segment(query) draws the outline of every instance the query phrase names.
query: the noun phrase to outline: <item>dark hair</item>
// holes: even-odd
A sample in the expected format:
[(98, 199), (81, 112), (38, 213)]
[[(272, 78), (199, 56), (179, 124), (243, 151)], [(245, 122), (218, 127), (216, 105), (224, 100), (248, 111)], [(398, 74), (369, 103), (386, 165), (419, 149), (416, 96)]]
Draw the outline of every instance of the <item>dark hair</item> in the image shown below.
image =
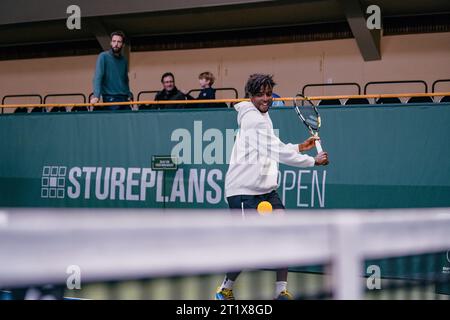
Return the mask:
[(119, 36), (122, 37), (123, 42), (125, 42), (125, 36), (124, 32), (120, 31), (115, 31), (111, 33), (110, 37), (111, 39), (115, 36)]
[(271, 88), (273, 88), (276, 84), (273, 79), (273, 75), (261, 74), (251, 74), (246, 84), (245, 89), (245, 97), (248, 98), (255, 95), (260, 92), (261, 88), (261, 87), (266, 88), (266, 87)]
[(213, 85), (215, 81), (215, 77), (214, 76), (211, 72), (207, 71), (206, 72), (202, 72), (199, 76), (199, 79), (205, 79), (209, 81), (210, 81), (210, 86), (212, 86)]
[(161, 83), (163, 83), (163, 79), (166, 77), (171, 76), (175, 82), (175, 78), (173, 74), (174, 73), (168, 72), (167, 72), (163, 74), (161, 78)]

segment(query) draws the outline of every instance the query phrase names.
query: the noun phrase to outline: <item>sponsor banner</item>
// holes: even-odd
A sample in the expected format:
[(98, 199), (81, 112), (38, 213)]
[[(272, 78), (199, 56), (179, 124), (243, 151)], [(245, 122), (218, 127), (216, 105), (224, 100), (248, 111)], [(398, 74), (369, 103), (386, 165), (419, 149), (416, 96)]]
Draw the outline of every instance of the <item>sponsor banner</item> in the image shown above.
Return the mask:
[[(224, 190), (224, 183), (236, 135), (268, 136), (263, 132), (239, 132), (234, 110), (213, 109), (209, 110), (175, 110), (140, 112), (6, 115), (0, 116), (0, 207), (68, 207), (221, 208), (227, 207)], [(327, 167), (297, 168), (281, 165), (278, 169), (278, 193), (287, 208), (381, 208), (450, 206), (450, 161), (439, 161), (450, 158), (450, 146), (443, 142), (450, 134), (450, 109), (448, 105), (430, 106), (413, 105), (408, 107), (368, 106), (346, 108), (322, 107), (323, 128), (321, 132), (322, 145), (329, 154), (330, 163)], [(285, 143), (301, 143), (308, 137), (308, 133), (291, 108), (270, 110), (275, 133)], [(152, 170), (152, 158), (163, 155), (170, 156), (177, 160), (176, 170), (169, 171)], [(314, 157), (316, 149), (306, 152)], [(430, 139), (430, 131), (438, 139)]]

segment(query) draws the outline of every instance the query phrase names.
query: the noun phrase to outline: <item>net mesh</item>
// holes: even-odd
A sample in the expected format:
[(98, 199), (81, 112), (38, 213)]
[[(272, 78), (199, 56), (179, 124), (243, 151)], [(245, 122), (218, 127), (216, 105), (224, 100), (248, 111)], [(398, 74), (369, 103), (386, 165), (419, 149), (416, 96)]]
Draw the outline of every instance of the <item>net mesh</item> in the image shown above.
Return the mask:
[[(450, 292), (450, 211), (446, 209), (423, 209), (417, 210), (341, 211), (290, 211), (282, 215), (254, 216), (243, 219), (222, 211), (95, 210), (7, 210), (0, 214), (0, 262), (0, 286), (3, 299), (20, 299), (52, 295), (83, 299), (212, 299), (226, 272), (244, 270), (235, 283), (234, 291), (237, 299), (272, 299), (274, 295), (275, 269), (290, 265), (288, 288), (296, 299), (448, 299)], [(76, 288), (78, 271), (80, 286)]]

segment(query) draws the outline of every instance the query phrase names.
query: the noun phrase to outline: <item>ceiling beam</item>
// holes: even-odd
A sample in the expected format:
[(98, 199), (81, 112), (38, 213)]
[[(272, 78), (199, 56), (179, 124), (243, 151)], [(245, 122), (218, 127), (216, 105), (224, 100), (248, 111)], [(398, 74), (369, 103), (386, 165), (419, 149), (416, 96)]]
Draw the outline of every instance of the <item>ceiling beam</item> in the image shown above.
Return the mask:
[(347, 21), (354, 36), (362, 56), (365, 61), (381, 60), (380, 39), (381, 41), (381, 29), (369, 29), (367, 26), (367, 22), (365, 12), (367, 8), (363, 8), (359, 0), (339, 0), (340, 3), (344, 10)]
[(100, 18), (96, 18), (98, 19), (90, 19), (86, 21), (87, 26), (89, 30), (96, 38), (103, 50), (105, 50), (105, 51), (110, 49), (110, 32), (109, 32)]

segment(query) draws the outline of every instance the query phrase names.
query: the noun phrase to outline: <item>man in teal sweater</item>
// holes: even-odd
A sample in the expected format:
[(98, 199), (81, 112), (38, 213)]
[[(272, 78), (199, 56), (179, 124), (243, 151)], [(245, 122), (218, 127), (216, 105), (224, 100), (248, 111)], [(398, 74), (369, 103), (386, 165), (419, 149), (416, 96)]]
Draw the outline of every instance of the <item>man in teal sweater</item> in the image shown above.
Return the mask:
[[(103, 98), (103, 102), (123, 102), (128, 101), (132, 96), (129, 88), (128, 67), (128, 62), (124, 56), (121, 53), (124, 43), (125, 35), (120, 31), (116, 31), (111, 34), (111, 49), (100, 54), (97, 60), (95, 74), (93, 82), (94, 90), (90, 103), (98, 103), (101, 96)], [(121, 105), (113, 105), (111, 106), (107, 106), (95, 108), (94, 110), (129, 110), (131, 109), (129, 105), (119, 106)]]

